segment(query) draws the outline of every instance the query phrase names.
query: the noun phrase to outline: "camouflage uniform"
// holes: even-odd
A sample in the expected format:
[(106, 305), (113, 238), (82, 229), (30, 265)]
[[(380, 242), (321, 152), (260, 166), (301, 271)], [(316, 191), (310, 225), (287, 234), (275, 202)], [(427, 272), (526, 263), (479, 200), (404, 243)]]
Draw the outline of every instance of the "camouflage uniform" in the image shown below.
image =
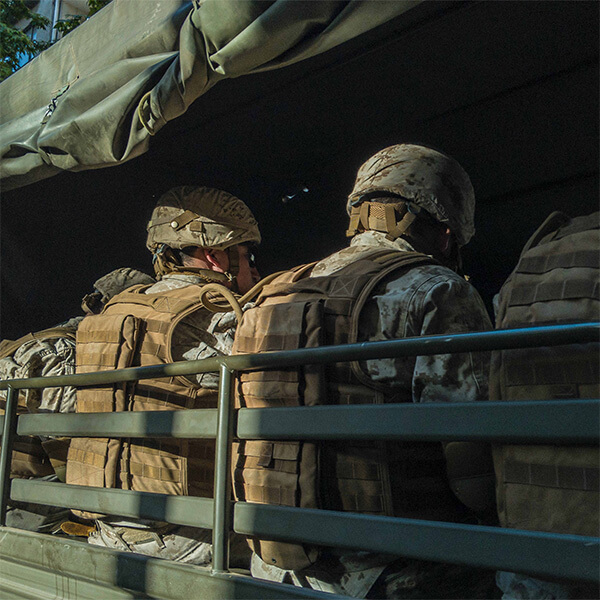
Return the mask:
[[(75, 373), (75, 340), (67, 334), (75, 335), (78, 326), (84, 317), (79, 315), (55, 327), (63, 330), (60, 336), (46, 339), (31, 339), (23, 343), (11, 354), (0, 359), (0, 380), (70, 375)], [(7, 514), (7, 526), (42, 532), (57, 532), (59, 524), (69, 517), (70, 511), (63, 508), (22, 503), (13, 503)], [(94, 291), (83, 298), (82, 307), (87, 314), (98, 311), (112, 296), (126, 288), (137, 283), (149, 283), (155, 279), (134, 269), (122, 268), (113, 271), (94, 282)], [(74, 413), (76, 408), (76, 388), (71, 386), (37, 389), (27, 389), (23, 391), (28, 412), (33, 413)], [(49, 475), (41, 479), (52, 481), (58, 481), (57, 475)], [(39, 436), (43, 444), (53, 436)], [(0, 390), (0, 398), (6, 398), (6, 392)], [(59, 477), (64, 481), (64, 473)]]
[[(150, 522), (106, 518), (96, 521), (97, 529), (90, 533), (88, 540), (90, 544), (198, 565), (208, 565), (212, 559), (212, 531), (184, 526), (171, 526)], [(226, 355), (231, 352), (235, 329), (237, 323), (233, 312), (215, 313), (202, 310), (196, 312), (193, 326), (194, 330), (203, 329), (208, 335), (200, 344), (196, 338), (189, 338), (186, 350), (181, 346), (181, 356), (174, 356), (174, 360), (196, 360)], [(161, 280), (145, 291), (146, 295), (185, 287), (189, 285), (201, 285), (206, 282), (200, 277), (190, 274), (180, 274), (173, 273), (163, 275)], [(243, 538), (233, 535), (231, 542), (231, 561), (233, 565), (247, 567), (250, 554), (249, 550)], [(219, 377), (214, 373), (196, 374), (197, 382), (207, 389), (218, 389)]]
[[(0, 359), (0, 380), (46, 376), (57, 376), (75, 374), (75, 341), (66, 337), (58, 337), (46, 340), (33, 340), (26, 342), (17, 349), (13, 355)], [(63, 388), (45, 388), (41, 390), (32, 389), (24, 390), (28, 410), (33, 413), (42, 412), (58, 412), (67, 413), (75, 411), (76, 391), (71, 385)], [(79, 323), (84, 317), (76, 317), (58, 326), (75, 332)], [(5, 396), (5, 392), (0, 390), (0, 395)]]
[[(75, 341), (66, 337), (59, 337), (45, 340), (31, 340), (23, 344), (11, 355), (0, 359), (0, 380), (15, 379), (44, 376), (57, 376), (75, 374)], [(6, 526), (41, 532), (55, 532), (63, 521), (69, 518), (70, 511), (59, 507), (37, 505), (21, 502), (11, 502), (6, 515)], [(52, 412), (70, 413), (75, 411), (76, 389), (71, 386), (61, 388), (28, 389), (23, 391), (27, 408), (31, 413)], [(83, 317), (75, 318), (60, 326), (75, 332), (78, 324)], [(41, 479), (57, 482), (57, 475), (49, 475)], [(4, 400), (7, 392), (1, 391), (0, 395)], [(40, 436), (42, 442), (48, 441), (48, 437)]]
[[(159, 199), (148, 226), (147, 248), (154, 254), (154, 267), (159, 281), (145, 291), (146, 294), (159, 294), (193, 285), (199, 288), (211, 282), (233, 286), (238, 270), (236, 245), (261, 242), (256, 221), (247, 206), (238, 199), (223, 191), (202, 187), (183, 186), (171, 189)], [(90, 533), (88, 540), (90, 544), (198, 565), (209, 565), (212, 559), (212, 532), (204, 529), (138, 520), (111, 519), (107, 517), (96, 521), (96, 530)], [(206, 310), (196, 310), (179, 323), (173, 333), (172, 355), (174, 361), (202, 359), (230, 354), (237, 320), (234, 311), (213, 313)], [(182, 264), (175, 250), (183, 250), (189, 246), (222, 250), (229, 255), (229, 273), (222, 273)], [(244, 538), (235, 534), (231, 537), (230, 558), (232, 566), (249, 567), (250, 552)], [(219, 383), (218, 373), (206, 373), (193, 376), (203, 389), (217, 390)]]
[[(377, 287), (362, 312), (359, 322), (359, 341), (376, 341), (423, 335), (447, 334), (490, 330), (492, 326), (482, 301), (475, 289), (454, 272), (442, 266), (427, 265), (414, 267), (400, 276), (392, 276)], [(411, 388), (413, 402), (457, 402), (486, 400), (488, 395), (488, 358), (486, 354), (467, 353), (461, 354), (366, 360), (366, 369), (373, 380), (396, 387)], [(332, 551), (329, 556), (302, 572), (287, 571), (265, 563), (257, 554), (252, 557), (252, 573), (255, 577), (281, 582), (287, 581), (305, 587), (363, 598), (388, 565), (397, 560), (393, 557), (362, 552)], [(377, 248), (390, 248), (403, 251), (415, 251), (405, 239), (389, 241), (382, 232), (368, 231), (354, 237), (350, 246), (322, 260), (314, 267), (311, 276), (328, 276)], [(416, 581), (427, 577), (424, 570), (434, 563), (405, 559), (397, 585), (406, 587), (407, 593), (412, 593)], [(456, 567), (448, 566), (448, 570), (455, 571)]]
[[(424, 335), (453, 334), (490, 330), (492, 326), (482, 301), (472, 286), (452, 269), (460, 267), (460, 248), (473, 237), (475, 197), (468, 175), (454, 159), (430, 148), (405, 143), (381, 150), (362, 165), (346, 206), (350, 221), (347, 236), (353, 237), (351, 245), (317, 263), (310, 277), (327, 276), (379, 249), (391, 249), (403, 252), (435, 252), (434, 258), (450, 267), (423, 264), (389, 275), (376, 286), (360, 313), (358, 321), (358, 341), (377, 341)], [(252, 575), (261, 578), (361, 598), (438, 598), (491, 597), (494, 572), (482, 573), (474, 569), (373, 553), (326, 549), (313, 565), (300, 571), (285, 570), (266, 563), (256, 553), (252, 559)], [(367, 360), (361, 366), (373, 382), (397, 389), (399, 397), (412, 398), (413, 402), (459, 402), (488, 400), (489, 355), (464, 353), (459, 354)]]

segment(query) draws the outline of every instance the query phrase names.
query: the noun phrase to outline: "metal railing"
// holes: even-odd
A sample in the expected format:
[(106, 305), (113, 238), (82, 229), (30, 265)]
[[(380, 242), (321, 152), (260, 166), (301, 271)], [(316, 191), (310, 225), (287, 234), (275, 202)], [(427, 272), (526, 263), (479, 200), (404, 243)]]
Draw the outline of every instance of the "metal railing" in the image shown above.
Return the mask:
[[(283, 439), (328, 440), (353, 439), (444, 441), (475, 441), (597, 444), (600, 436), (600, 400), (363, 405), (254, 409), (232, 409), (232, 383), (235, 372), (368, 359), (510, 349), (599, 341), (600, 323), (581, 324), (426, 337), (226, 357), (74, 375), (1, 381), (0, 390), (7, 390), (0, 461), (0, 525), (5, 525), (8, 499), (213, 529), (213, 574), (228, 571), (228, 538), (230, 529), (245, 535), (409, 556), (416, 558), (588, 581), (598, 579), (600, 538), (375, 516), (231, 501), (230, 459), (232, 439)], [(216, 438), (214, 499), (87, 487), (28, 480), (10, 480), (10, 458), (15, 434), (78, 437), (142, 438), (147, 437)], [(220, 372), (218, 409), (122, 413), (16, 415), (18, 389), (68, 386), (87, 386), (209, 372)]]

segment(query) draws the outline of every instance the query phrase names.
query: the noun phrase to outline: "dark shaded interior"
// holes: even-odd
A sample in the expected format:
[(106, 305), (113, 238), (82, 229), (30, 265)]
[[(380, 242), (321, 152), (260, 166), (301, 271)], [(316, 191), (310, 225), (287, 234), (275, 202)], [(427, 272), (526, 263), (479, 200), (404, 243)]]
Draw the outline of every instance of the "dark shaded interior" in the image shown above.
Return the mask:
[(258, 260), (263, 274), (321, 257), (345, 245), (347, 219), (343, 205), (359, 165), (375, 151), (401, 141), (421, 142), (441, 149), (456, 157), (470, 174), (478, 197), (477, 235), (464, 251), (466, 269), (490, 308), (492, 298), (514, 266), (524, 241), (552, 210), (563, 210), (573, 216), (598, 211), (598, 2), (426, 2), (385, 25), (323, 55), (288, 68), (221, 82), (154, 138), (149, 153), (119, 167), (64, 174), (2, 195), (2, 338), (13, 338), (51, 325), (79, 313), (80, 300), (98, 277), (119, 266), (133, 266), (151, 273), (150, 255), (145, 248), (145, 226), (156, 199), (173, 185), (200, 184), (226, 189), (244, 199), (259, 218), (264, 239)]

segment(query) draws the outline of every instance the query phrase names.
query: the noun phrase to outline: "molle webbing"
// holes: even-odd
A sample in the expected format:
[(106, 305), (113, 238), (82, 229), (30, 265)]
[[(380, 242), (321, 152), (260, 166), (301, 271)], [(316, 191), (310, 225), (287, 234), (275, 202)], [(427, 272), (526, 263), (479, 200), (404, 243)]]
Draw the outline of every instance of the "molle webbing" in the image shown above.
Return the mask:
[(385, 232), (387, 239), (393, 241), (408, 231), (421, 209), (414, 204), (402, 201), (391, 203), (373, 202), (365, 201), (359, 205), (353, 206), (351, 211), (349, 227), (346, 233), (347, 237), (352, 237), (358, 233), (370, 230)]
[(517, 272), (524, 273), (542, 274), (558, 268), (574, 268), (578, 267), (589, 268), (598, 268), (598, 253), (593, 250), (586, 251), (575, 251), (543, 256), (526, 256), (518, 263)]
[[(40, 439), (36, 436), (16, 436), (14, 442), (11, 460), (10, 478), (20, 478), (41, 477), (52, 474), (53, 470), (48, 458), (43, 449)], [(18, 391), (17, 415), (28, 414), (25, 395), (23, 391)], [(5, 391), (0, 394), (0, 415), (5, 414), (6, 404)]]
[(21, 478), (42, 477), (53, 474), (54, 470), (43, 448), (40, 440), (32, 436), (16, 436), (14, 440), (12, 457), (11, 462), (11, 478)]
[(600, 282), (580, 279), (557, 282), (540, 283), (533, 287), (528, 283), (515, 284), (510, 295), (509, 306), (530, 305), (539, 302), (547, 302), (557, 300), (565, 300), (592, 299), (600, 301)]
[[(67, 477), (69, 483), (102, 487), (112, 487), (170, 494), (211, 496), (214, 474), (214, 441), (206, 440), (77, 438), (73, 440), (69, 451)], [(86, 317), (77, 331), (77, 373), (140, 366), (158, 365), (172, 362), (172, 340), (175, 327), (192, 312), (203, 309), (199, 301), (201, 286), (192, 285), (156, 294), (144, 294), (149, 286), (135, 286), (113, 298), (101, 314)], [(148, 379), (133, 383), (80, 389), (78, 393), (77, 412), (147, 411), (216, 408), (217, 391), (203, 389), (184, 377), (166, 377), (161, 379)]]
[[(600, 314), (600, 244), (599, 213), (571, 220), (563, 213), (552, 213), (526, 245), (515, 269), (501, 290), (497, 327), (505, 328), (597, 321)], [(501, 524), (508, 527), (584, 535), (597, 535), (599, 526), (600, 496), (598, 489), (599, 469), (598, 446), (547, 446), (503, 445), (494, 448), (498, 506)], [(588, 343), (563, 346), (498, 351), (493, 353), (490, 377), (490, 400), (520, 400), (594, 398), (600, 397), (600, 343)]]
[(599, 473), (597, 468), (581, 466), (535, 464), (530, 462), (522, 462), (514, 460), (505, 462), (505, 483), (522, 484), (570, 490), (581, 490), (598, 492), (600, 490), (599, 483)]
[[(318, 444), (298, 441), (244, 441), (239, 443), (234, 462), (234, 486), (236, 498), (256, 502), (313, 508), (351, 511), (382, 515), (428, 515), (424, 518), (448, 517), (445, 495), (450, 492), (445, 479), (441, 445), (424, 444), (416, 453), (411, 449), (388, 443), (332, 442)], [(327, 277), (306, 277), (312, 265), (284, 273), (264, 288), (257, 300), (256, 308), (247, 310), (236, 334), (234, 353), (252, 353), (356, 342), (359, 314), (371, 291), (385, 276), (422, 264), (437, 264), (429, 257), (416, 253), (378, 250)], [(350, 365), (342, 363), (330, 365), (309, 365), (297, 368), (240, 374), (236, 394), (236, 405), (245, 407), (312, 406), (327, 404), (375, 404), (399, 400), (391, 389), (375, 389), (365, 374), (364, 381), (359, 380)], [(312, 563), (318, 555), (313, 548), (255, 539), (252, 547), (269, 563), (288, 569), (301, 569)], [(417, 507), (430, 504), (424, 512)], [(428, 474), (421, 478), (416, 471)]]

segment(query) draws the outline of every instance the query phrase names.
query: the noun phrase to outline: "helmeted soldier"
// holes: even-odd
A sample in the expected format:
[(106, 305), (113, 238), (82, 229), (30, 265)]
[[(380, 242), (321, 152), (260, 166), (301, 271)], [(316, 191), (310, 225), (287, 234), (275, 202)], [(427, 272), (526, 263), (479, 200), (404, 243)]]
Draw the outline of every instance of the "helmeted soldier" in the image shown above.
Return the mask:
[[(77, 327), (84, 317), (77, 316), (51, 328), (29, 334), (17, 340), (3, 340), (0, 344), (0, 380), (67, 375), (75, 373), (75, 340)], [(69, 439), (43, 436), (16, 436), (11, 464), (11, 478), (42, 478), (64, 481)], [(82, 299), (82, 308), (85, 314), (99, 313), (111, 297), (133, 285), (151, 283), (155, 281), (152, 277), (135, 269), (119, 268), (98, 279), (93, 285), (94, 289)], [(17, 412), (21, 414), (58, 412), (63, 413), (75, 412), (76, 389), (70, 385), (65, 387), (22, 390), (19, 394)], [(54, 531), (69, 514), (65, 509), (13, 502), (7, 514), (7, 525), (37, 531)], [(5, 392), (0, 392), (0, 412), (4, 412)]]
[[(234, 293), (246, 293), (259, 280), (259, 274), (252, 262), (251, 245), (261, 241), (258, 225), (248, 207), (239, 199), (223, 191), (204, 187), (183, 186), (170, 190), (159, 199), (148, 225), (147, 247), (153, 254), (157, 283), (149, 286), (137, 286), (111, 299), (100, 314), (84, 319), (77, 333), (77, 373), (136, 366), (157, 365), (187, 359), (192, 360), (229, 353), (237, 316), (242, 314)], [(152, 439), (142, 440), (79, 438), (72, 441), (68, 456), (67, 483), (172, 494), (212, 497), (214, 466), (214, 441)], [(142, 380), (124, 389), (116, 384), (113, 388), (88, 388), (77, 391), (77, 412), (92, 412), (173, 410), (216, 407), (218, 382), (214, 373), (204, 375)], [(90, 543), (196, 564), (205, 564), (211, 561), (210, 531), (152, 523), (113, 521), (106, 518), (97, 520), (97, 528), (89, 534)], [(210, 312), (203, 297), (209, 286), (219, 288), (235, 310), (218, 313)]]
[[(316, 263), (296, 268), (279, 276), (263, 289), (254, 307), (247, 311), (237, 331), (234, 352), (244, 353), (439, 334), (454, 334), (491, 329), (490, 319), (476, 290), (456, 271), (460, 269), (460, 248), (474, 236), (474, 192), (468, 176), (453, 158), (427, 147), (401, 143), (378, 152), (361, 167), (348, 201), (350, 246)], [(247, 501), (453, 522), (472, 519), (475, 511), (484, 512), (493, 500), (493, 478), (490, 457), (478, 447), (436, 443), (302, 442), (241, 442), (234, 463), (236, 498)], [(487, 399), (488, 357), (472, 353), (457, 354), (368, 360), (360, 363), (331, 365), (240, 376), (237, 399), (239, 406), (257, 407), (338, 404), (413, 402), (461, 402)], [(251, 539), (253, 576), (276, 581), (284, 581), (356, 597), (463, 597), (477, 576), (467, 569), (404, 558)], [(454, 457), (469, 454), (468, 462)]]

